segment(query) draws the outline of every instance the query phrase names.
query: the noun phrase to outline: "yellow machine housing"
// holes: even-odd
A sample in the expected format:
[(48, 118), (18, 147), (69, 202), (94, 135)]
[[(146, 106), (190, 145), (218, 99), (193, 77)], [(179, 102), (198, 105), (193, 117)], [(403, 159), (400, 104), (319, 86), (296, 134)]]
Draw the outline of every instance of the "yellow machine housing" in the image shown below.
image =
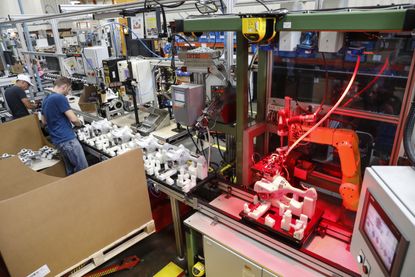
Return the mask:
[(242, 18), (242, 32), (245, 38), (251, 42), (256, 43), (264, 41), (268, 42), (274, 38), (276, 34), (275, 27), (276, 22), (276, 18), (267, 18), (257, 17), (253, 18), (250, 17), (246, 18)]

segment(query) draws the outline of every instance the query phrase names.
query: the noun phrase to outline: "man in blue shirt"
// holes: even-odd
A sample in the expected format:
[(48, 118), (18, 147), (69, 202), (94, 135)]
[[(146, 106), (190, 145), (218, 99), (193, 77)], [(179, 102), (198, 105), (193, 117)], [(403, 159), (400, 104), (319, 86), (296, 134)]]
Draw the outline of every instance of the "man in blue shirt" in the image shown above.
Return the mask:
[(67, 175), (70, 175), (88, 167), (88, 166), (83, 149), (72, 128), (72, 124), (79, 127), (82, 124), (70, 107), (66, 96), (71, 92), (71, 81), (65, 77), (59, 77), (54, 83), (53, 93), (49, 95), (44, 99), (42, 107), (42, 123), (47, 126), (52, 142), (62, 155), (66, 170)]

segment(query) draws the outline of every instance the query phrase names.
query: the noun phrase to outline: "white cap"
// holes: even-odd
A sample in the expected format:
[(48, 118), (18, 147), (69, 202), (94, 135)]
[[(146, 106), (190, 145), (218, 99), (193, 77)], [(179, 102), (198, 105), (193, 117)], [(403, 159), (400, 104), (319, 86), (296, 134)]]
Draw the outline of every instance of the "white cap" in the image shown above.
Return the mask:
[(27, 82), (30, 86), (33, 86), (33, 83), (32, 85), (31, 80), (29, 76), (24, 74), (20, 74), (17, 76), (17, 80), (23, 81)]

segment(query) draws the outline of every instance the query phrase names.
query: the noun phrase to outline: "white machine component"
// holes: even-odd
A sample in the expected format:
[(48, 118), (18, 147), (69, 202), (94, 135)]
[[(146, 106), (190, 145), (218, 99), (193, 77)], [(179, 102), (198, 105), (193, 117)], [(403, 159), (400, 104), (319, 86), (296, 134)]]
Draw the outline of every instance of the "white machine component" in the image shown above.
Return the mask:
[[(308, 188), (304, 190), (292, 187), (284, 177), (280, 176), (276, 176), (274, 180), (270, 181), (265, 179), (256, 182), (253, 189), (263, 198), (267, 199), (266, 201), (271, 203), (272, 206), (279, 208), (279, 212), (281, 216), (284, 214), (287, 209), (291, 210), (292, 214), (297, 216), (306, 215), (309, 219), (313, 216), (315, 211), (317, 198), (317, 191), (313, 188)], [(292, 194), (292, 198), (287, 197), (287, 194)], [(301, 197), (303, 201), (298, 200)]]
[[(136, 87), (137, 101), (138, 104), (144, 104), (155, 100), (155, 91), (152, 72), (152, 68), (150, 60), (138, 59), (132, 59), (130, 60), (132, 71), (132, 78), (136, 81), (132, 84)], [(126, 81), (129, 76), (128, 62), (126, 60), (117, 62), (119, 79), (120, 83)]]
[(192, 188), (196, 186), (197, 179), (202, 180), (208, 176), (208, 167), (206, 159), (202, 156), (194, 155), (182, 145), (177, 146), (161, 142), (152, 135), (143, 137), (139, 134), (134, 134), (132, 130), (126, 126), (119, 128), (105, 119), (85, 126), (77, 132), (79, 140), (99, 150), (112, 157), (116, 156), (136, 148), (142, 148), (144, 153), (143, 159), (144, 161), (144, 167), (147, 174), (169, 185), (175, 184), (185, 192), (189, 192)]
[(96, 80), (98, 72), (100, 72), (101, 76), (104, 76), (102, 66), (102, 61), (109, 58), (108, 50), (107, 47), (103, 46), (92, 46), (94, 47), (90, 47), (84, 48), (84, 59), (83, 63), (85, 68), (85, 73), (87, 76), (87, 81), (90, 83), (96, 83)]
[(343, 47), (344, 41), (344, 33), (342, 32), (320, 32), (319, 35), (318, 46), (319, 52), (336, 53)]
[(301, 34), (301, 32), (291, 31), (281, 31), (279, 34), (279, 45), (278, 49), (281, 51), (295, 51), (297, 47), (297, 46), (300, 42)]
[(135, 85), (137, 89), (137, 104), (144, 104), (155, 100), (155, 90), (153, 81), (152, 68), (149, 60), (137, 59), (132, 59), (131, 63), (133, 79), (135, 79)]
[(364, 177), (351, 245), (351, 251), (359, 262), (362, 276), (413, 276), (415, 269), (415, 264), (413, 260), (415, 253), (415, 169), (410, 167), (386, 166), (374, 166), (367, 169)]

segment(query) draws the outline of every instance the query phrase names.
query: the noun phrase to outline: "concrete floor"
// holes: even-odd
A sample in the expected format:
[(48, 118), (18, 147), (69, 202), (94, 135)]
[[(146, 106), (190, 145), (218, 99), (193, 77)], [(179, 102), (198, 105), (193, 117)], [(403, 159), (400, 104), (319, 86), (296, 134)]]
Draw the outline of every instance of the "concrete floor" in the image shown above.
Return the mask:
[[(140, 263), (130, 270), (125, 270), (114, 273), (108, 276), (137, 277), (151, 277), (159, 271), (170, 262), (174, 262), (178, 265), (180, 265), (179, 261), (177, 261), (176, 249), (173, 229), (171, 225), (169, 227), (144, 239), (120, 254), (101, 266), (101, 268), (121, 263), (124, 258), (130, 256), (135, 255), (141, 259)], [(185, 269), (183, 264), (180, 266)]]

